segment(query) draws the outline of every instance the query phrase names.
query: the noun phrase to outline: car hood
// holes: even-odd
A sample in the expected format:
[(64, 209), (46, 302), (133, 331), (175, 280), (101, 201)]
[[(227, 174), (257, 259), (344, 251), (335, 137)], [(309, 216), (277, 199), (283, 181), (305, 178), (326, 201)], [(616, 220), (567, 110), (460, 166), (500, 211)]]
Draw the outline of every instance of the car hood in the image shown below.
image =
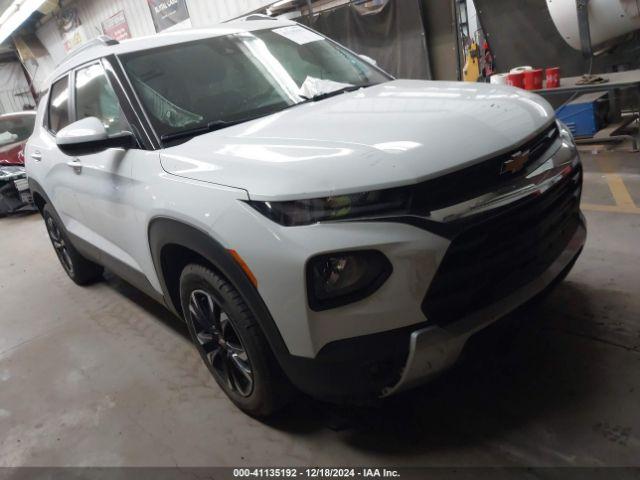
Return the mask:
[(262, 118), (214, 132), (198, 136), (183, 144), (162, 150), (161, 163), (168, 173), (193, 179), (244, 189), (256, 200), (281, 200), (318, 197), (399, 186), (418, 182), (456, 170), (504, 152), (529, 139), (554, 121), (554, 112), (550, 105), (539, 96), (515, 88), (473, 83), (397, 80), (354, 92), (342, 94), (321, 101), (302, 104)]

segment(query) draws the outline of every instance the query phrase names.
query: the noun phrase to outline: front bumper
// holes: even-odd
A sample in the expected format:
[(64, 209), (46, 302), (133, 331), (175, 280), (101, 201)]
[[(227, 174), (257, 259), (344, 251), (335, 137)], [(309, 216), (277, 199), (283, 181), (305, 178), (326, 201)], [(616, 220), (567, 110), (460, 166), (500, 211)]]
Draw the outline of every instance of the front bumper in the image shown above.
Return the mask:
[(409, 354), (400, 379), (397, 383), (384, 389), (381, 395), (388, 396), (424, 383), (453, 365), (459, 357), (468, 339), (479, 331), (485, 328), (532, 299), (552, 285), (557, 278), (561, 278), (577, 259), (583, 248), (586, 240), (586, 225), (584, 217), (580, 214), (580, 225), (566, 248), (547, 270), (534, 280), (503, 299), (460, 320), (444, 327), (433, 325), (411, 332)]
[(359, 402), (392, 395), (427, 382), (456, 363), (469, 339), (477, 333), (554, 286), (557, 281), (566, 275), (580, 255), (586, 239), (586, 226), (584, 217), (580, 214), (580, 225), (564, 250), (547, 269), (533, 280), (499, 301), (445, 326), (439, 326), (426, 321), (417, 325), (328, 343), (314, 359), (290, 355), (278, 358), (289, 379), (301, 390), (317, 398), (338, 402)]

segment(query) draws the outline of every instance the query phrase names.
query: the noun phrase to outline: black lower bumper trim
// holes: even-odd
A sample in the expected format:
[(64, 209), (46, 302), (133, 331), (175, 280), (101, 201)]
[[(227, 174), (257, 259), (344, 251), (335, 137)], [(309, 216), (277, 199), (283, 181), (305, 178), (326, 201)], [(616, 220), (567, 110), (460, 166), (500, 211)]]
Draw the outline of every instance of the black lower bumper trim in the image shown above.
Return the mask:
[(294, 385), (305, 393), (319, 399), (335, 402), (354, 402), (367, 401), (378, 397), (383, 388), (395, 384), (400, 378), (402, 370), (406, 363), (409, 351), (410, 336), (412, 332), (425, 326), (423, 323), (389, 331), (331, 342), (321, 349), (317, 356), (313, 359), (295, 356), (290, 356), (285, 359), (280, 359), (287, 374)]

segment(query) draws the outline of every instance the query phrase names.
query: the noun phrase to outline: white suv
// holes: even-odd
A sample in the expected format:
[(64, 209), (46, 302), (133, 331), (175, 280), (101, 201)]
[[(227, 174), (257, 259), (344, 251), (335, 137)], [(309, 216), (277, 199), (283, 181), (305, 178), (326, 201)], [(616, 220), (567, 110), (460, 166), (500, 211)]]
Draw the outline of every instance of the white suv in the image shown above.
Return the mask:
[(538, 96), (511, 88), (480, 84), (395, 80), (366, 59), (291, 21), (249, 19), (210, 29), (179, 32), (122, 42), (101, 38), (74, 54), (57, 68), (39, 107), (35, 131), (26, 148), (29, 183), (63, 267), (75, 283), (85, 285), (100, 278), (103, 265), (164, 304), (187, 322), (194, 342), (215, 379), (235, 404), (252, 415), (270, 415), (295, 387), (314, 396), (333, 401), (357, 401), (386, 396), (421, 383), (453, 364), (470, 336), (528, 300), (568, 272), (584, 245), (587, 229), (579, 209), (582, 169), (571, 134), (556, 121), (552, 107)]

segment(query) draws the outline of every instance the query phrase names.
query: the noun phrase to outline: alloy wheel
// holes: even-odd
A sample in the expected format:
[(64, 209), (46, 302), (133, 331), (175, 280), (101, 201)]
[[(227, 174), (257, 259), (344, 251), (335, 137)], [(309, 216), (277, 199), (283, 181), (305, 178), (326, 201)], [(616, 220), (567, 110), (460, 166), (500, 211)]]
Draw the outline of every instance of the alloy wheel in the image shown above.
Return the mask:
[(53, 245), (55, 251), (61, 263), (70, 276), (73, 276), (74, 270), (72, 260), (69, 254), (67, 243), (61, 233), (60, 229), (52, 217), (49, 215), (46, 221), (47, 230)]
[(189, 317), (197, 345), (210, 370), (231, 390), (243, 397), (247, 397), (252, 394), (254, 384), (252, 367), (247, 353), (227, 314), (209, 293), (203, 290), (194, 290), (189, 297)]

